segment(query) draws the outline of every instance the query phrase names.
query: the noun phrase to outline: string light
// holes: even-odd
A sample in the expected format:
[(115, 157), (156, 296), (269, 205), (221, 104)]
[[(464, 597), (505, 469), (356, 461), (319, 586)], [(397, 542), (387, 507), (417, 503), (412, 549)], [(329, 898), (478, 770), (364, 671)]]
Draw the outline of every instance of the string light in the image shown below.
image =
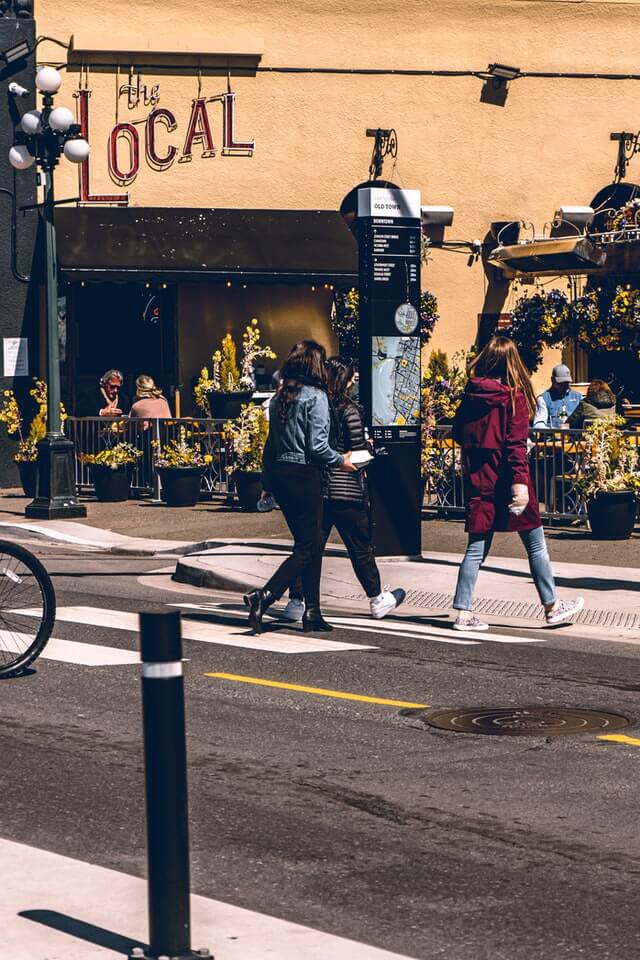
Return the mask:
[(229, 289), (232, 285), (232, 283), (230, 280), (226, 282), (228, 283), (226, 284)]
[(145, 288), (150, 288), (150, 282), (146, 281), (148, 282), (145, 282)]

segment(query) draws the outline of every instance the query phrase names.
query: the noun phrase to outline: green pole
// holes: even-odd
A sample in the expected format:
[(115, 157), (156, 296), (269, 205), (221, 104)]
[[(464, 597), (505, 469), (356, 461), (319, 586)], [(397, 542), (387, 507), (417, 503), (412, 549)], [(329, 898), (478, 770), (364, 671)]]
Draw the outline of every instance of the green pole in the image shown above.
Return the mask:
[(52, 438), (62, 436), (60, 409), (60, 363), (59, 348), (57, 267), (54, 216), (54, 190), (52, 169), (45, 167), (44, 172), (44, 216), (46, 273), (45, 284), (47, 331), (47, 380), (48, 384), (47, 419), (47, 435)]

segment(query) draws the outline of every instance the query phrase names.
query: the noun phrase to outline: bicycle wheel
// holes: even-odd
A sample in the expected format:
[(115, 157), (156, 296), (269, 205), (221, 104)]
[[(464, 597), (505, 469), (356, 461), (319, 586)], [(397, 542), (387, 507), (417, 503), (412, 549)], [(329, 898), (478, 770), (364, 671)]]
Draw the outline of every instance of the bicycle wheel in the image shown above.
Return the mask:
[(41, 562), (25, 548), (17, 544), (0, 540), (0, 677), (10, 677), (24, 670), (40, 653), (50, 637), (55, 620), (55, 593), (50, 577)]

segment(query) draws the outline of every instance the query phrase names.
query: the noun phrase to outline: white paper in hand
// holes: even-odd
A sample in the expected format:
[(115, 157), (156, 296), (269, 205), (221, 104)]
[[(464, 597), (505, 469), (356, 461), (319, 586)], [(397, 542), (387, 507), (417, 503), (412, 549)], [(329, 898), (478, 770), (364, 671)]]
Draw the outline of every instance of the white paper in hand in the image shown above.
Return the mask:
[(366, 449), (352, 452), (351, 461), (354, 466), (361, 468), (367, 465), (373, 460), (373, 456)]

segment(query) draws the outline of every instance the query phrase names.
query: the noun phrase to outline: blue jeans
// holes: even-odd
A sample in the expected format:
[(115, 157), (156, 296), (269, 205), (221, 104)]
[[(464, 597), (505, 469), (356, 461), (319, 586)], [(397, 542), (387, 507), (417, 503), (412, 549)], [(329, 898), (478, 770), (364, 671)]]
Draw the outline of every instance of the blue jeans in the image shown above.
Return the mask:
[[(460, 566), (453, 605), (454, 609), (463, 610), (472, 610), (473, 595), (480, 567), (488, 555), (493, 537), (493, 532), (479, 534), (470, 534), (465, 555)], [(552, 572), (542, 526), (532, 530), (520, 532), (519, 535), (527, 552), (531, 573), (542, 604), (546, 605), (554, 603), (556, 598), (554, 577)]]

